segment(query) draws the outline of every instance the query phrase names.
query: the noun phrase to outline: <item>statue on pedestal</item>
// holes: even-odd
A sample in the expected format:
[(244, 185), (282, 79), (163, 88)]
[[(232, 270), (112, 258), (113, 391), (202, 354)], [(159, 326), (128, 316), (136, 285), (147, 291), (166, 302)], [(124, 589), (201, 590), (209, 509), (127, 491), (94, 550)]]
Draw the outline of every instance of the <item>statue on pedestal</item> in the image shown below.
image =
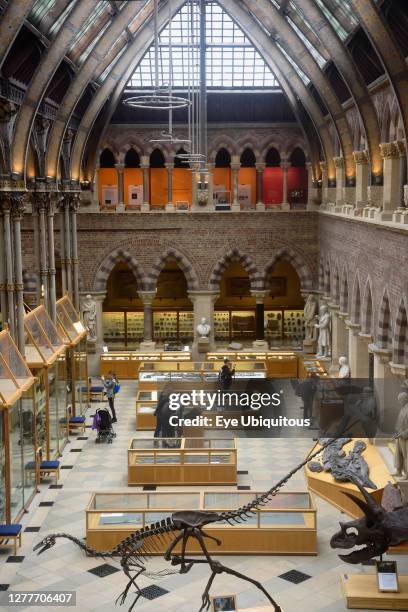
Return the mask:
[(200, 337), (200, 339), (204, 339), (208, 341), (208, 337), (210, 333), (211, 329), (211, 328), (207, 321), (206, 317), (202, 317), (201, 320), (196, 329)]
[(89, 293), (82, 305), (82, 316), (85, 327), (87, 330), (87, 338), (88, 342), (95, 343), (97, 339), (97, 311), (96, 302), (92, 298), (92, 297)]
[(343, 379), (350, 378), (350, 367), (348, 363), (348, 360), (346, 356), (341, 356), (339, 359), (339, 368), (338, 377), (339, 379)]
[(396, 424), (396, 433), (394, 437), (395, 443), (394, 463), (396, 470), (395, 476), (400, 477), (408, 478), (408, 393), (404, 391), (399, 394), (397, 399), (401, 407)]
[(309, 294), (306, 300), (304, 308), (304, 315), (305, 337), (305, 341), (315, 341), (317, 336), (315, 323), (315, 319), (317, 312), (317, 303), (315, 298), (313, 294)]
[(320, 308), (320, 316), (315, 318), (319, 320), (315, 324), (315, 328), (319, 330), (318, 341), (318, 352), (316, 356), (322, 358), (327, 358), (330, 356), (331, 344), (331, 316), (327, 305), (323, 304)]

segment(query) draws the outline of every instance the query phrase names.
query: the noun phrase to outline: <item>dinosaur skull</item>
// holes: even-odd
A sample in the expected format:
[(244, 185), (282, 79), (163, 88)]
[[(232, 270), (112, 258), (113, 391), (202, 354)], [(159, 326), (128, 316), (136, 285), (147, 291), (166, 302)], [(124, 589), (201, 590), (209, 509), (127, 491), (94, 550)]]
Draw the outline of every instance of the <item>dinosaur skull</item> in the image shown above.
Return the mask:
[(33, 551), (37, 551), (38, 549), (38, 555), (42, 554), (44, 552), (55, 545), (56, 541), (56, 538), (52, 535), (48, 536), (47, 536), (37, 544), (33, 547)]
[(359, 519), (345, 523), (340, 523), (340, 530), (331, 537), (330, 544), (332, 548), (343, 549), (351, 549), (355, 547), (363, 547), (352, 551), (348, 554), (338, 556), (345, 562), (355, 564), (364, 562), (382, 554), (387, 550), (389, 544), (387, 536), (385, 532), (381, 527), (380, 522), (376, 525), (368, 520), (367, 515)]

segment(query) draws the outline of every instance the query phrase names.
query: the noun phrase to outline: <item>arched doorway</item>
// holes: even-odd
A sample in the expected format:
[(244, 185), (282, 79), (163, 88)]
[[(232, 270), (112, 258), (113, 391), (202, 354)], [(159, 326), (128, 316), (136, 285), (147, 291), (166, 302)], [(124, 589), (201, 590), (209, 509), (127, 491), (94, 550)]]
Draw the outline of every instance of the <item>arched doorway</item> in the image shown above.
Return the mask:
[(266, 289), (268, 293), (264, 302), (265, 316), (265, 339), (272, 345), (300, 345), (304, 337), (304, 320), (303, 316), (304, 300), (300, 291), (300, 280), (297, 271), (286, 259), (280, 259), (269, 269), (266, 279)]
[(194, 336), (194, 320), (193, 305), (188, 296), (188, 287), (186, 278), (182, 270), (174, 259), (168, 259), (162, 269), (157, 279), (156, 290), (156, 294), (152, 303), (153, 315), (153, 340), (159, 344), (168, 345), (174, 345), (174, 348), (185, 345), (192, 341)]
[(224, 342), (228, 343), (234, 340), (250, 344), (255, 338), (256, 327), (255, 306), (255, 299), (251, 294), (251, 287), (249, 275), (240, 261), (232, 261), (223, 272), (219, 285), (220, 295), (214, 306), (214, 336), (216, 342)]
[(138, 294), (138, 283), (133, 271), (125, 261), (119, 261), (112, 270), (107, 281), (107, 293), (103, 305), (103, 327), (104, 341), (108, 347), (116, 349), (128, 348), (135, 349), (143, 339), (144, 331), (143, 303)]
[(100, 205), (105, 208), (116, 208), (118, 201), (118, 175), (115, 166), (116, 161), (114, 155), (110, 149), (106, 148), (101, 153), (99, 162), (100, 166), (98, 173), (98, 196)]
[(283, 199), (283, 177), (282, 170), (280, 166), (281, 160), (280, 154), (276, 148), (271, 147), (268, 151), (265, 157), (265, 162), (266, 166), (263, 175), (263, 195), (265, 206), (272, 206), (280, 204)]
[(215, 160), (213, 196), (216, 207), (221, 209), (224, 205), (228, 209), (231, 202), (231, 170), (230, 166), (231, 162), (231, 156), (227, 149), (221, 148), (217, 153)]
[(124, 159), (125, 164), (124, 171), (124, 201), (126, 209), (140, 209), (143, 201), (143, 175), (142, 170), (140, 167), (140, 157), (138, 153), (134, 148), (130, 148), (127, 152)]
[(238, 176), (238, 199), (242, 208), (242, 209), (251, 208), (255, 208), (256, 200), (256, 158), (252, 149), (246, 148), (242, 153), (240, 159), (241, 167)]

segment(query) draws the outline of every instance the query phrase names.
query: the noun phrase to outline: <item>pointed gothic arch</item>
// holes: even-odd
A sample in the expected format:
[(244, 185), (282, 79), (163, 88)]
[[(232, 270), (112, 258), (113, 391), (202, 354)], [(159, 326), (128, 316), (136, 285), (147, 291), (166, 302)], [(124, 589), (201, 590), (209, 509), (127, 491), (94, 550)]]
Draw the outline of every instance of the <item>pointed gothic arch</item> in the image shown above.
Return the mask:
[(354, 324), (360, 324), (361, 316), (361, 297), (360, 280), (357, 272), (354, 279), (352, 295), (351, 304), (351, 322)]
[(269, 273), (276, 263), (280, 260), (286, 261), (292, 265), (299, 277), (301, 290), (310, 290), (313, 286), (313, 276), (301, 257), (288, 247), (284, 247), (276, 252), (265, 268), (262, 280), (264, 288), (266, 285), (266, 281)]
[(366, 285), (363, 298), (361, 318), (361, 327), (362, 333), (373, 335), (373, 323), (374, 325), (373, 316), (373, 300), (372, 296), (371, 283), (370, 279), (367, 279)]
[(387, 290), (385, 290), (383, 296), (381, 303), (380, 309), (378, 314), (377, 329), (376, 343), (378, 347), (386, 350), (391, 348), (392, 344), (392, 332), (391, 313), (389, 299)]
[(333, 263), (333, 277), (331, 285), (331, 296), (333, 300), (333, 301), (336, 305), (339, 304), (340, 300), (340, 280), (338, 268), (337, 263)]
[(158, 259), (152, 267), (147, 276), (146, 285), (148, 290), (155, 290), (158, 278), (167, 261), (172, 259), (176, 261), (177, 264), (184, 274), (187, 282), (187, 287), (190, 292), (198, 289), (199, 284), (197, 275), (192, 265), (185, 255), (173, 248), (168, 248)]
[(137, 260), (132, 255), (122, 248), (117, 248), (106, 257), (100, 265), (96, 274), (94, 284), (94, 291), (105, 291), (107, 286), (108, 279), (114, 267), (120, 262), (126, 263), (132, 271), (138, 283), (139, 289), (144, 289), (146, 282), (146, 278), (143, 269)]
[(399, 306), (395, 323), (395, 331), (393, 341), (393, 355), (392, 360), (394, 363), (406, 365), (408, 360), (408, 320), (407, 307), (404, 300), (402, 298)]
[(258, 270), (251, 257), (245, 254), (241, 253), (239, 249), (232, 249), (221, 258), (216, 265), (213, 270), (210, 277), (209, 286), (210, 290), (219, 290), (221, 279), (228, 266), (233, 262), (239, 262), (248, 273), (251, 285), (251, 289), (262, 289), (264, 285), (262, 277), (259, 274)]
[(349, 313), (349, 296), (348, 275), (347, 270), (348, 269), (344, 268), (341, 280), (340, 287), (340, 312), (345, 313)]

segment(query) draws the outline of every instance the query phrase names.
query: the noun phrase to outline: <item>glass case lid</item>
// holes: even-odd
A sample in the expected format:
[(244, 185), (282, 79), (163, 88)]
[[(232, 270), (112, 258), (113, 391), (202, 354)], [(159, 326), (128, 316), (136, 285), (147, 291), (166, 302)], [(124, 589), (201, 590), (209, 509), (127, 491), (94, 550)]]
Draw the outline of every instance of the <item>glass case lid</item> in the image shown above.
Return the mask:
[(56, 306), (58, 323), (64, 338), (64, 341), (69, 344), (76, 344), (85, 336), (86, 331), (78, 313), (75, 309), (67, 294), (64, 297), (57, 301)]
[(40, 306), (24, 316), (24, 322), (26, 337), (26, 355), (27, 361), (31, 367), (45, 365), (49, 365), (64, 351), (64, 342), (51, 319), (44, 306)]
[(27, 366), (23, 357), (19, 351), (8, 331), (5, 330), (0, 333), (0, 408), (7, 408), (17, 401), (25, 391), (33, 385), (35, 379)]

